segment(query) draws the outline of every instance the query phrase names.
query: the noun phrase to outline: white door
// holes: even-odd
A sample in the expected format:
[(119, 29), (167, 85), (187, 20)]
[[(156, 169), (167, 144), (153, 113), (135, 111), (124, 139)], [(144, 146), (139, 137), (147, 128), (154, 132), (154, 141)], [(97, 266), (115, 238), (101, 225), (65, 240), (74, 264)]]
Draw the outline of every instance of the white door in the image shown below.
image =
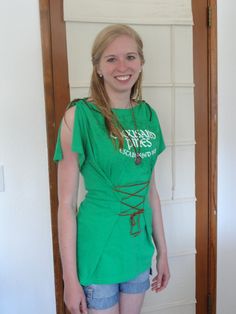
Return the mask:
[[(123, 23), (130, 24), (142, 36), (146, 62), (144, 68), (143, 98), (153, 106), (158, 113), (163, 131), (167, 148), (159, 157), (156, 169), (157, 186), (160, 194), (167, 241), (171, 274), (171, 278), (168, 288), (158, 295), (149, 291), (146, 296), (142, 313), (183, 314), (195, 314), (195, 170), (194, 108), (193, 83), (192, 32), (192, 22), (191, 0), (121, 0), (117, 1), (113, 0), (64, 0), (64, 18), (66, 23), (70, 91), (71, 99), (87, 96), (92, 68), (90, 58), (92, 43), (97, 33), (105, 26), (112, 23)], [(83, 184), (80, 184), (80, 198), (84, 197)]]

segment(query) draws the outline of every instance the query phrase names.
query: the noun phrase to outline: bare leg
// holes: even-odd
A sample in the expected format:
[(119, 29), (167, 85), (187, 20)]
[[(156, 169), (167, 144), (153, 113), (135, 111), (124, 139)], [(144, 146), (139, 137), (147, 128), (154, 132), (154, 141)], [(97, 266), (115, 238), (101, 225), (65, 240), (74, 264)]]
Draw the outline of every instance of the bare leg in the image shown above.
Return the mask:
[(91, 309), (89, 310), (89, 314), (119, 314), (119, 305), (118, 303), (116, 304), (112, 307), (104, 310), (97, 310)]
[(120, 293), (120, 314), (140, 314), (141, 309), (143, 304), (145, 293), (129, 294), (124, 293)]

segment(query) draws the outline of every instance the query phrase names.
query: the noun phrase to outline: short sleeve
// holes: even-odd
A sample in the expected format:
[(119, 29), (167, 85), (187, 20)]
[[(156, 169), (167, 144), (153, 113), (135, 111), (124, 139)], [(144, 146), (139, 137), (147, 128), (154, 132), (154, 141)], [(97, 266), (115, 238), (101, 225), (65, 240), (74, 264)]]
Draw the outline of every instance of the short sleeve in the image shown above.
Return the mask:
[(158, 116), (155, 110), (153, 108), (153, 114), (154, 126), (156, 133), (155, 131), (157, 138), (157, 156), (161, 154), (165, 149), (166, 147), (163, 136), (162, 131), (158, 117)]
[[(82, 169), (85, 159), (85, 143), (84, 132), (85, 128), (84, 123), (83, 114), (82, 110), (79, 110), (79, 104), (72, 103), (67, 107), (71, 108), (74, 104), (76, 106), (75, 110), (74, 123), (72, 131), (72, 141), (71, 148), (72, 152), (74, 152), (78, 153), (78, 161), (80, 170)], [(63, 153), (61, 145), (61, 131), (62, 121), (61, 123), (58, 132), (57, 140), (55, 148), (54, 156), (53, 160), (57, 162), (63, 159)]]

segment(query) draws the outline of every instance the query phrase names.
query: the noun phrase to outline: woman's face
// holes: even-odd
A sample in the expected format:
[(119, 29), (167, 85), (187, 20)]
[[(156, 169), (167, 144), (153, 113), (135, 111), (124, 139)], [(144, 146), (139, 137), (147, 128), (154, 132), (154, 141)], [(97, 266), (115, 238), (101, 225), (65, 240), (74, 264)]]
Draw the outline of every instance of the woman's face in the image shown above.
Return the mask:
[(114, 40), (111, 44), (107, 46), (102, 55), (97, 69), (98, 74), (102, 74), (104, 82), (105, 87), (108, 94), (111, 97), (118, 93), (127, 93), (130, 97), (131, 89), (137, 80), (141, 71), (142, 67), (142, 63), (140, 57), (138, 53), (137, 46), (135, 40), (125, 35), (122, 35)]

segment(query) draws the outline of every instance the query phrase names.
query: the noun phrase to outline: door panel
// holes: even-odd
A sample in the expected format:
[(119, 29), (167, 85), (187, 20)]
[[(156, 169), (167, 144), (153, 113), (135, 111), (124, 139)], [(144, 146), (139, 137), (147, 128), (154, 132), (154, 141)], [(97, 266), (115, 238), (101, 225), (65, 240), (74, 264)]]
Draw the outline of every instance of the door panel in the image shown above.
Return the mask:
[[(158, 188), (161, 196), (169, 253), (172, 276), (171, 282), (167, 290), (159, 295), (148, 292), (142, 313), (186, 314), (195, 313), (195, 278), (197, 277), (197, 313), (207, 313), (208, 275), (208, 234), (209, 230), (208, 213), (208, 204), (210, 183), (208, 179), (208, 146), (210, 147), (208, 128), (208, 81), (207, 50), (205, 44), (207, 39), (206, 12), (207, 1), (193, 1), (194, 29), (192, 24), (191, 1), (187, 0), (166, 1), (157, 1), (148, 3), (136, 0), (136, 10), (126, 8), (131, 3), (110, 1), (111, 8), (107, 8), (97, 17), (92, 11), (98, 4), (92, 5), (93, 1), (64, 1), (66, 25), (66, 36), (63, 15), (63, 1), (47, 0), (40, 0), (43, 49), (47, 122), (48, 132), (52, 214), (52, 221), (54, 248), (55, 276), (57, 300), (57, 314), (65, 313), (63, 302), (63, 291), (58, 245), (56, 221), (56, 167), (51, 163), (58, 125), (69, 98), (83, 97), (87, 95), (91, 70), (90, 59), (90, 47), (96, 33), (107, 24), (111, 22), (123, 22), (131, 24), (143, 36), (146, 58), (143, 94), (145, 99), (153, 105), (159, 114), (167, 145), (167, 149), (160, 157), (156, 168)], [(197, 201), (197, 218), (195, 222), (195, 182)], [(195, 273), (195, 239), (197, 242), (196, 277)], [(117, 14), (124, 6), (126, 10), (122, 16)], [(80, 187), (80, 200), (85, 193)], [(100, 1), (102, 8), (106, 1)], [(69, 71), (69, 83), (67, 75), (67, 67)], [(198, 143), (195, 150), (195, 137)], [(193, 69), (195, 89), (193, 83)], [(195, 234), (195, 223), (197, 227)]]
[[(186, 1), (182, 1), (182, 11), (179, 6), (181, 1), (165, 3), (165, 9), (162, 1), (151, 2), (148, 8), (145, 2), (135, 1), (133, 3), (125, 2), (126, 14), (125, 21), (138, 31), (144, 41), (145, 57), (143, 89), (143, 96), (158, 112), (167, 146), (166, 151), (162, 154), (155, 170), (163, 209), (167, 239), (173, 240), (169, 246), (169, 258), (172, 277), (168, 288), (159, 295), (149, 291), (146, 296), (143, 309), (143, 313), (164, 311), (171, 314), (180, 306), (182, 311), (191, 304), (193, 309), (191, 313), (195, 313), (194, 307), (195, 301), (195, 248), (195, 156), (193, 84), (192, 37), (192, 16), (190, 8), (186, 5)], [(112, 13), (113, 22), (119, 22), (120, 18), (119, 11), (122, 7), (122, 2), (110, 1), (106, 7), (106, 11), (101, 11), (98, 20), (96, 2), (89, 1), (90, 8), (87, 12), (84, 1), (76, 1), (64, 0), (65, 14), (68, 63), (71, 99), (87, 96), (92, 67), (90, 62), (91, 47), (96, 34), (108, 24), (108, 14)], [(141, 14), (140, 8), (155, 12), (156, 21), (151, 25), (146, 15)], [(155, 6), (162, 6), (162, 13), (155, 11)], [(170, 14), (178, 11), (178, 21)], [(177, 244), (178, 239), (189, 239), (182, 242), (181, 246)], [(185, 224), (189, 226), (188, 230), (181, 226)], [(84, 194), (80, 192), (80, 202)], [(155, 258), (152, 265), (155, 270)], [(134, 19), (139, 20), (134, 25)], [(165, 96), (164, 104), (161, 103)], [(175, 219), (179, 216), (183, 219)]]

